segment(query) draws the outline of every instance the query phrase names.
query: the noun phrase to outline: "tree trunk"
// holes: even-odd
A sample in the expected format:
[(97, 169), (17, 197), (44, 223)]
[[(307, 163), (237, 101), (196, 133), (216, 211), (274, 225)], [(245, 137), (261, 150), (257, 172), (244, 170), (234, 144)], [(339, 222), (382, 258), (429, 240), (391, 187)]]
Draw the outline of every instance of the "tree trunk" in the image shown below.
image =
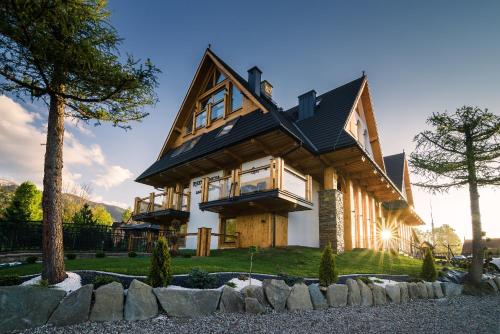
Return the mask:
[(479, 200), (475, 162), (475, 157), (472, 137), (469, 130), (465, 130), (466, 144), (466, 152), (469, 181), (469, 187), (470, 203), (472, 223), (472, 262), (469, 271), (469, 281), (477, 286), (481, 281), (483, 270), (483, 266), (484, 258), (482, 242), (482, 233), (480, 213)]
[(43, 255), (42, 278), (48, 280), (48, 284), (53, 284), (63, 281), (67, 276), (65, 272), (64, 259), (62, 219), (62, 178), (63, 156), (64, 124), (64, 102), (62, 98), (55, 95), (50, 95), (50, 102), (44, 167), (43, 192), (42, 206), (43, 208)]

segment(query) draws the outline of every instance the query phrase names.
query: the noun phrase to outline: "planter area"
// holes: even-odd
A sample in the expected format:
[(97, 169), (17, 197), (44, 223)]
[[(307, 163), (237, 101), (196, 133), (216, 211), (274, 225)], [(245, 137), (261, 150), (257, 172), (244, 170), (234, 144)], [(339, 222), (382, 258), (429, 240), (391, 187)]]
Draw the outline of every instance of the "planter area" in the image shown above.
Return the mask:
[[(330, 307), (378, 306), (390, 303), (406, 303), (413, 299), (443, 298), (461, 295), (464, 286), (449, 282), (423, 282), (413, 283), (377, 280), (367, 284), (365, 279), (346, 278), (345, 284), (333, 284), (326, 288), (321, 288), (315, 283), (306, 284), (298, 283), (290, 287), (283, 280), (271, 279), (262, 280), (262, 286), (254, 285), (245, 286), (241, 290), (225, 286), (215, 289), (190, 289), (172, 285), (167, 288), (154, 288), (136, 279), (132, 279), (126, 290), (120, 282), (115, 282), (102, 286), (95, 290), (92, 284), (86, 284), (77, 290), (67, 294), (60, 289), (32, 286), (13, 286), (0, 288), (0, 332), (36, 327), (47, 323), (56, 326), (64, 326), (89, 321), (144, 320), (153, 318), (164, 312), (168, 317), (196, 317), (208, 315), (217, 312), (245, 312), (255, 314), (261, 314), (273, 310), (277, 312), (322, 309)], [(500, 287), (500, 277), (488, 279), (487, 283), (497, 294)]]

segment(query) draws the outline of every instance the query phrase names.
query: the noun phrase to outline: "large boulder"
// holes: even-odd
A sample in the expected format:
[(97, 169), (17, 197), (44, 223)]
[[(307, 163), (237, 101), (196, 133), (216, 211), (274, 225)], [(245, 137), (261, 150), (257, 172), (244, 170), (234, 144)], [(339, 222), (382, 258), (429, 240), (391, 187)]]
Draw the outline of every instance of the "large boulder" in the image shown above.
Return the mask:
[(445, 282), (441, 284), (442, 289), (445, 297), (450, 297), (457, 296), (461, 295), (463, 290), (463, 286), (462, 285), (449, 282)]
[(158, 305), (152, 287), (135, 279), (131, 283), (128, 290), (125, 305), (124, 318), (129, 321), (146, 320), (156, 316), (158, 313)]
[(59, 304), (66, 294), (66, 291), (51, 288), (30, 286), (10, 286), (8, 287), (0, 287), (0, 332), (4, 332), (25, 329), (42, 325), (46, 323), (49, 317)]
[(93, 284), (88, 284), (71, 293), (65, 298), (62, 301), (47, 322), (55, 326), (65, 326), (84, 322), (88, 320), (93, 290)]
[(220, 301), (220, 308), (221, 312), (238, 313), (245, 312), (245, 304), (244, 297), (242, 293), (228, 286), (224, 286)]
[(435, 298), (434, 288), (433, 287), (433, 283), (431, 282), (425, 282), (425, 284), (427, 291), (428, 298), (432, 298), (431, 299)]
[[(327, 300), (325, 298), (323, 294), (320, 289), (318, 284), (310, 284), (308, 287), (311, 300), (313, 307), (315, 310), (328, 308)], [(346, 294), (346, 303), (347, 301), (347, 293)], [(345, 286), (346, 290), (347, 291), (347, 286), (346, 288)]]
[(382, 286), (377, 285), (373, 285), (371, 286), (373, 297), (373, 304), (376, 305), (385, 305), (387, 304), (386, 291), (384, 287)]
[(90, 316), (90, 320), (95, 322), (118, 321), (123, 319), (124, 301), (124, 290), (122, 284), (118, 282), (113, 282), (102, 286), (95, 290), (95, 301)]
[(385, 286), (386, 293), (388, 298), (390, 302), (396, 304), (400, 304), (401, 302), (401, 289), (399, 285), (397, 284), (390, 284)]
[(268, 303), (265, 297), (264, 292), (262, 286), (250, 285), (244, 287), (241, 291), (241, 292), (244, 296), (245, 297), (252, 298), (256, 298), (261, 304), (264, 307), (268, 305)]
[(409, 283), (408, 282), (408, 287), (409, 295), (410, 299), (416, 299), (420, 298), (419, 295), (419, 291), (417, 285), (417, 283), (413, 282)]
[(496, 276), (498, 277), (496, 277), (493, 279), (497, 286), (500, 291), (500, 277)]
[(491, 279), (486, 280), (487, 284), (491, 286), (491, 289), (493, 293), (498, 293), (499, 291), (499, 289), (494, 280), (495, 279), (489, 278)]
[(400, 297), (401, 303), (405, 303), (409, 301), (409, 292), (408, 283), (406, 282), (401, 282), (397, 284), (400, 288)]
[(418, 298), (425, 299), (429, 298), (428, 297), (427, 288), (425, 283), (423, 282), (418, 282), (417, 285), (418, 294)]
[(435, 298), (444, 298), (444, 296), (443, 291), (441, 286), (441, 282), (437, 281), (433, 282), (432, 283), (433, 289)]
[(349, 290), (348, 286), (344, 284), (331, 284), (327, 289), (327, 297), (328, 305), (332, 307), (339, 307), (346, 306), (348, 302), (348, 298)]
[(308, 287), (303, 283), (296, 283), (292, 288), (291, 292), (286, 302), (286, 306), (290, 311), (299, 310), (312, 310), (313, 307)]
[(265, 307), (261, 304), (257, 298), (246, 297), (245, 300), (245, 310), (247, 313), (254, 314), (261, 314), (265, 312)]
[(350, 305), (360, 305), (361, 303), (361, 295), (359, 287), (356, 281), (352, 279), (346, 279), (346, 284), (348, 288), (348, 293), (347, 304)]
[(283, 311), (286, 305), (286, 301), (291, 293), (291, 288), (287, 286), (283, 280), (269, 279), (265, 279), (263, 282), (263, 287), (267, 300), (272, 307), (277, 311)]
[(359, 287), (361, 298), (361, 305), (364, 306), (372, 306), (373, 304), (373, 295), (372, 291), (369, 287), (369, 286), (359, 279), (358, 278), (357, 283)]
[(211, 289), (204, 290), (196, 289), (182, 289), (182, 290), (163, 288), (155, 288), (154, 293), (158, 299), (163, 309), (166, 311), (167, 315), (174, 317), (195, 317), (207, 315), (214, 313), (217, 309), (221, 295), (221, 290)]

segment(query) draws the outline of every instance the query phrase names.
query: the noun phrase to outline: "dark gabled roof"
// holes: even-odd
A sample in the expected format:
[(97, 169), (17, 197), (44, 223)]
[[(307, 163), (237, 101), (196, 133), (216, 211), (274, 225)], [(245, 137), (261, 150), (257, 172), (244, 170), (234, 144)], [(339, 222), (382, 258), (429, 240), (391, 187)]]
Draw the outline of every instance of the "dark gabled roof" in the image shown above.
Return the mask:
[(313, 116), (299, 121), (297, 121), (298, 105), (284, 112), (286, 115), (291, 118), (304, 135), (313, 143), (318, 153), (322, 153), (354, 145), (356, 145), (355, 139), (344, 130), (345, 125), (364, 81), (364, 76), (316, 97), (316, 105)]
[[(492, 249), (500, 249), (500, 238), (487, 238), (481, 240), (482, 248), (487, 247), (485, 248)], [(462, 249), (462, 255), (468, 255), (472, 254), (472, 240), (468, 239), (466, 240), (464, 240), (464, 241)]]
[(403, 188), (404, 171), (405, 157), (405, 152), (397, 154), (384, 157), (384, 161), (386, 173), (392, 181), (397, 187), (400, 191), (404, 191)]

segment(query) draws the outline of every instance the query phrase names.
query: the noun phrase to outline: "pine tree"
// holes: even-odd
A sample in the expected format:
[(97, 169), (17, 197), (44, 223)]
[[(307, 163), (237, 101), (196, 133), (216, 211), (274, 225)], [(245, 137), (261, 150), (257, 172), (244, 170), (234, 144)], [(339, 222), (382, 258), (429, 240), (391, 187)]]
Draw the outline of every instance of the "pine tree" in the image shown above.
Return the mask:
[(422, 265), (422, 269), (421, 276), (425, 281), (433, 282), (435, 281), (437, 277), (437, 273), (435, 265), (434, 257), (433, 256), (432, 251), (430, 247), (426, 249)]
[(323, 250), (320, 264), (319, 273), (319, 285), (326, 287), (336, 282), (337, 280), (337, 274), (335, 260), (335, 254), (334, 254), (330, 242)]
[(167, 241), (164, 237), (159, 237), (156, 245), (153, 251), (151, 259), (151, 265), (149, 277), (148, 277), (150, 285), (154, 287), (165, 287), (169, 285), (172, 279), (172, 273), (171, 258), (169, 252)]
[(73, 222), (76, 224), (83, 225), (95, 225), (97, 222), (93, 215), (92, 211), (90, 207), (86, 202), (82, 207), (75, 215), (73, 218)]

